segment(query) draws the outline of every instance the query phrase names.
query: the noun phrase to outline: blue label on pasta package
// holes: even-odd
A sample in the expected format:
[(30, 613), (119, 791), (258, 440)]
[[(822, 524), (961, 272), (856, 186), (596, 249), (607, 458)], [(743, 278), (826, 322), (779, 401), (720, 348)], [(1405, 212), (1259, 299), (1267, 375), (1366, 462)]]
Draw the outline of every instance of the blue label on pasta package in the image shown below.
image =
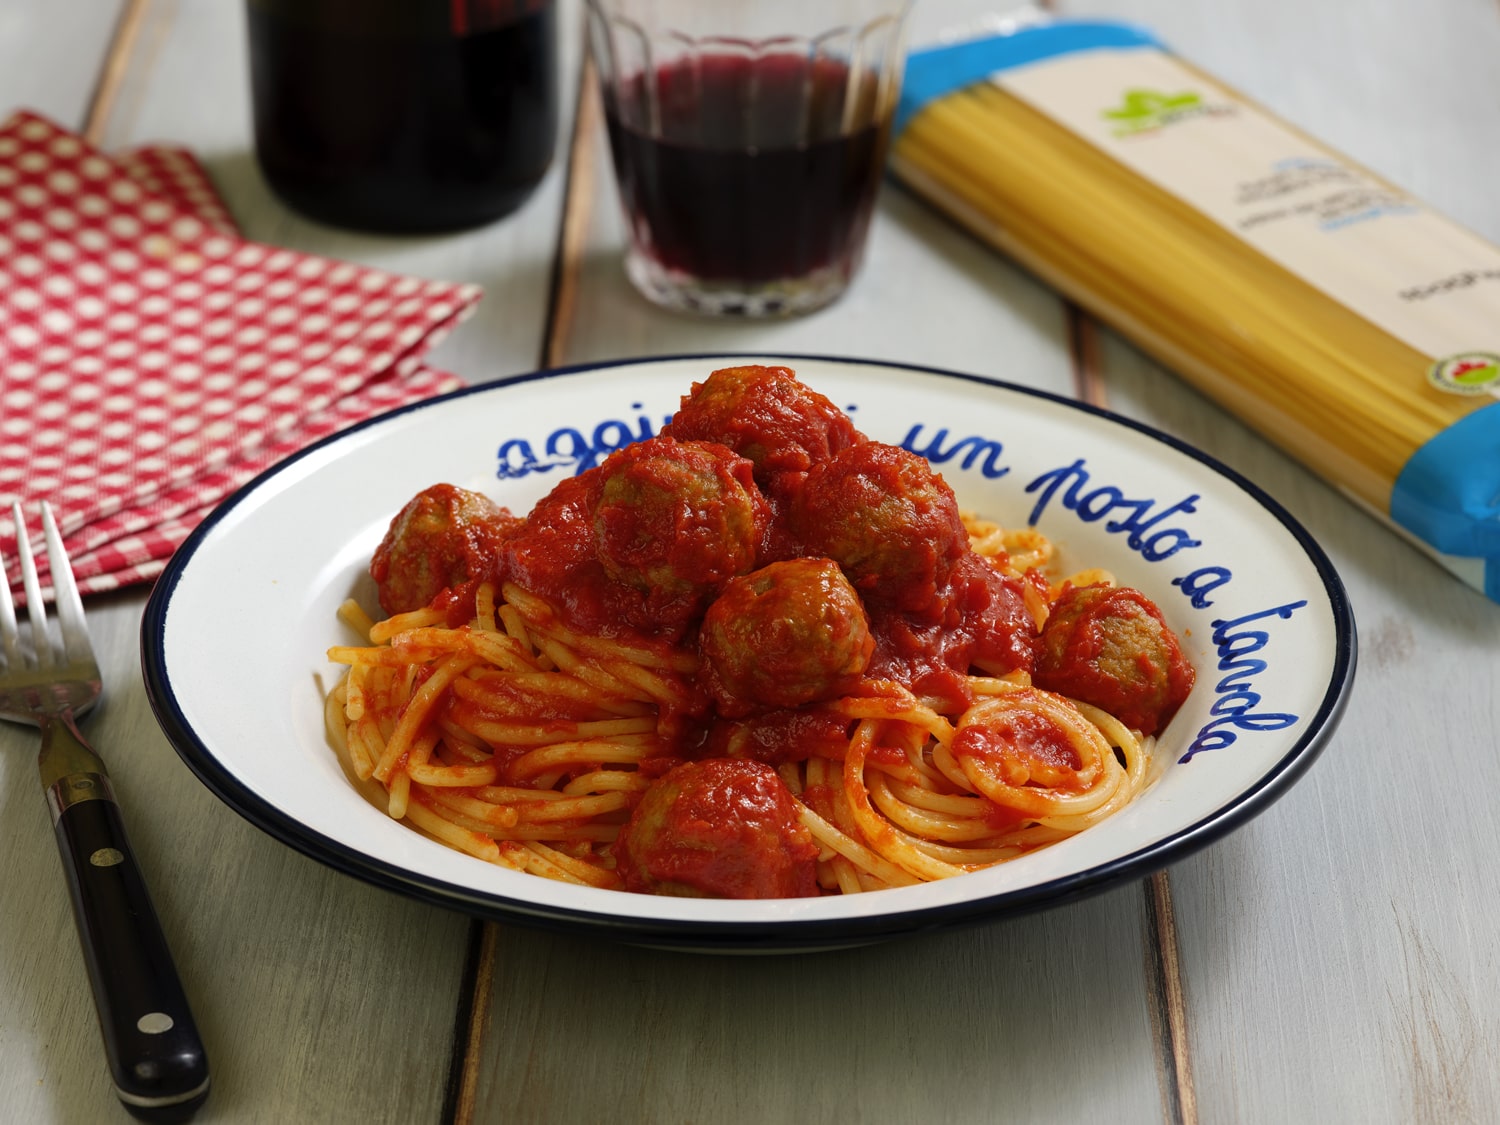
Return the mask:
[(976, 39), (912, 53), (906, 65), (900, 102), (896, 113), (895, 128), (898, 132), (919, 109), (935, 100), (1000, 71), (1075, 52), (1107, 48), (1162, 47), (1161, 42), (1147, 30), (1128, 24), (1111, 22), (1069, 21), (1028, 27), (1009, 33)]
[(1390, 505), (1391, 519), (1441, 552), (1453, 555), (1488, 559), (1487, 595), (1495, 598), (1500, 589), (1500, 478), (1500, 402), (1470, 414), (1437, 434), (1411, 456), (1394, 483)]

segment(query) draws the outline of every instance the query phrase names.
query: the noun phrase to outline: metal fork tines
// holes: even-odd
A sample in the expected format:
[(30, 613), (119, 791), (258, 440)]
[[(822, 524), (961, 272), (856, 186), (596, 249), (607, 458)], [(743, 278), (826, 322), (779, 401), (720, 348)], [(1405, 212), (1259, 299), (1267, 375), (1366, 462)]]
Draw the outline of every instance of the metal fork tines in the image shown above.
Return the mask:
[(210, 1081), (207, 1058), (161, 927), (127, 836), (104, 763), (85, 740), (76, 722), (100, 699), (102, 685), (75, 580), (52, 509), (44, 501), (41, 512), (60, 636), (54, 642), (20, 503), (13, 504), (17, 558), (25, 592), (30, 644), (26, 643), (0, 559), (0, 718), (37, 725), (42, 735), (38, 767), (49, 804), (116, 1094), (134, 1116), (161, 1122), (186, 1120), (206, 1098)]
[(0, 641), (6, 662), (0, 668), (0, 717), (45, 726), (50, 721), (70, 723), (87, 712), (99, 698), (103, 687), (87, 629), (82, 605), (50, 504), (42, 503), (42, 516), (61, 639), (60, 648), (55, 646), (50, 634), (40, 584), (27, 537), (21, 504), (11, 506), (17, 535), (16, 548), (24, 586), (32, 642), (29, 650), (23, 645), (8, 583), (0, 583)]

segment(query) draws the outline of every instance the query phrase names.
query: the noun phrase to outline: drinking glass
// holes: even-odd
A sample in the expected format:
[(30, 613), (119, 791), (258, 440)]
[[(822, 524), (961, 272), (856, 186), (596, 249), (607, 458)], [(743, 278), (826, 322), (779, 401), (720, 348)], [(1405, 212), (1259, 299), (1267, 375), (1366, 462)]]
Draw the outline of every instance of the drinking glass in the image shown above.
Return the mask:
[(769, 0), (729, 3), (694, 0), (588, 0), (590, 46), (600, 77), (613, 161), (629, 234), (624, 268), (637, 289), (661, 306), (716, 314), (771, 316), (809, 312), (839, 297), (858, 270), (879, 186), (901, 79), (908, 0)]

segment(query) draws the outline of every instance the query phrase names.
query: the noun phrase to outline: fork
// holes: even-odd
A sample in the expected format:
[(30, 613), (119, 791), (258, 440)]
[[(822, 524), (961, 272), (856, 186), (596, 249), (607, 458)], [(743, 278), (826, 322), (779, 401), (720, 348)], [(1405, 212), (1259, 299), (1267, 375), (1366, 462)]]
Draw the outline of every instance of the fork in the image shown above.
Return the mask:
[(50, 808), (114, 1085), (120, 1101), (135, 1117), (154, 1122), (185, 1122), (207, 1098), (209, 1083), (208, 1059), (145, 883), (129, 843), (104, 764), (86, 742), (76, 723), (99, 699), (103, 686), (88, 634), (81, 600), (51, 507), (43, 501), (41, 511), (62, 644), (55, 650), (19, 502), (12, 505), (31, 638), (30, 653), (23, 644), (9, 585), (0, 572), (0, 719), (37, 725), (41, 734), (39, 769)]

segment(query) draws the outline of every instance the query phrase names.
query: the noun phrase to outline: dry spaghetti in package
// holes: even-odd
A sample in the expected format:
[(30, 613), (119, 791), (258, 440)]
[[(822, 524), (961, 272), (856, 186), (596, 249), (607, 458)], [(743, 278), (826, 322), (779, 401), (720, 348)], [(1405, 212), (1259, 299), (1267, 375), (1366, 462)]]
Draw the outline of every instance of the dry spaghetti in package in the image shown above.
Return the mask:
[(909, 61), (892, 153), (893, 172), (911, 188), (1108, 323), (1416, 543), (1471, 586), (1500, 599), (1500, 250), (1273, 116), (1175, 55), (1144, 29), (1117, 23), (1049, 21), (916, 53)]

